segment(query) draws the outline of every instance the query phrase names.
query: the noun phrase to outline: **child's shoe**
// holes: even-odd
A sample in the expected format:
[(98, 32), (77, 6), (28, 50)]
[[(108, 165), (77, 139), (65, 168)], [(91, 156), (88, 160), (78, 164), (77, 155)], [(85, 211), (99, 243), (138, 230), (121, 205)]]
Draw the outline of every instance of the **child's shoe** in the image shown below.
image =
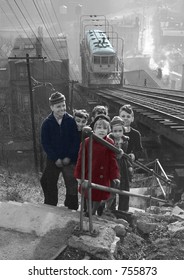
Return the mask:
[(102, 202), (99, 206), (97, 210), (97, 212), (98, 216), (102, 216), (103, 212), (103, 211), (105, 208), (105, 202)]

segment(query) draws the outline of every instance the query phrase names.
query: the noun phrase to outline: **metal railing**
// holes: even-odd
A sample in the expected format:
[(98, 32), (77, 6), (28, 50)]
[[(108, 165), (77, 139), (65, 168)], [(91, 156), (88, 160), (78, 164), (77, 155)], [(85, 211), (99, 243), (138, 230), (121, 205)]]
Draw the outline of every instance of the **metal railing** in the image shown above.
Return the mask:
[[(163, 193), (165, 200), (148, 195), (137, 194), (135, 193), (117, 189), (100, 185), (98, 184), (92, 183), (92, 157), (93, 151), (92, 149), (93, 139), (99, 142), (113, 151), (118, 154), (120, 154), (121, 150), (117, 148), (113, 145), (95, 135), (90, 127), (84, 127), (82, 133), (82, 159), (81, 182), (81, 198), (80, 221), (80, 232), (83, 232), (83, 225), (84, 193), (84, 189), (86, 189), (86, 185), (87, 183), (88, 198), (88, 202), (89, 224), (89, 232), (92, 236), (94, 232), (93, 230), (92, 215), (92, 209), (91, 190), (92, 188), (117, 194), (129, 196), (133, 196), (146, 199), (150, 201), (152, 200), (162, 202), (164, 203), (167, 202), (167, 196), (162, 186), (160, 181), (164, 181), (166, 184), (170, 185), (171, 181), (167, 176), (163, 169), (162, 169), (164, 176), (162, 176), (152, 169), (150, 169), (145, 165), (138, 161), (132, 162), (133, 166), (138, 167), (148, 172), (148, 174), (155, 176)], [(88, 135), (89, 139), (89, 143), (88, 162), (88, 180), (85, 179), (85, 139)], [(122, 156), (130, 160), (129, 156), (125, 152)], [(159, 164), (159, 165), (161, 169), (161, 165)], [(157, 162), (158, 164), (158, 159)]]

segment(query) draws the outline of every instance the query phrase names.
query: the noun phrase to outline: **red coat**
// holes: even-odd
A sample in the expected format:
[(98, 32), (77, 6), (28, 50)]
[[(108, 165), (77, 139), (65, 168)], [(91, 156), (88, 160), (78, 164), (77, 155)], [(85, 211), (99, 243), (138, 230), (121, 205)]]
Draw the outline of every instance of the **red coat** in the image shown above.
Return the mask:
[[(109, 187), (110, 186), (110, 182), (114, 179), (119, 179), (120, 175), (115, 153), (108, 148), (103, 145), (95, 140), (93, 140), (92, 151), (92, 183), (94, 183)], [(95, 189), (92, 189), (92, 201), (99, 201), (108, 199), (110, 195), (110, 193), (108, 192)], [(75, 178), (81, 179), (82, 151), (82, 143), (81, 143), (77, 162), (74, 173)], [(88, 160), (89, 142), (89, 138), (88, 138), (86, 139), (85, 140), (85, 179), (88, 179)], [(105, 140), (112, 144), (114, 144), (113, 140), (106, 136), (104, 139)], [(85, 193), (85, 197), (87, 197), (87, 190)]]

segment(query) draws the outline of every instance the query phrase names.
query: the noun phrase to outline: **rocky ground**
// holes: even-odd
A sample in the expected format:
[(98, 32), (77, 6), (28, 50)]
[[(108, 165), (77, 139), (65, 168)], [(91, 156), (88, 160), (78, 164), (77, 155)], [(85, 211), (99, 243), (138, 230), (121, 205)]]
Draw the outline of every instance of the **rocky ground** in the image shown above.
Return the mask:
[[(146, 212), (135, 212), (128, 218), (130, 222), (128, 227), (121, 226), (116, 232), (116, 234), (120, 239), (117, 244), (117, 247), (114, 255), (114, 259), (119, 260), (184, 260), (184, 212), (179, 206), (171, 207), (156, 207), (154, 206)], [(66, 250), (59, 255), (57, 259), (83, 259), (87, 257), (91, 259), (99, 259), (92, 255), (86, 254), (80, 250), (67, 247)], [(103, 216), (106, 220), (107, 217)]]
[[(114, 259), (121, 260), (162, 260), (166, 259), (171, 260), (184, 260), (184, 201), (181, 201), (176, 204), (170, 205), (162, 204), (155, 206), (148, 207), (146, 212), (135, 211), (134, 213), (122, 214), (114, 213), (114, 217), (105, 214), (101, 217), (110, 222), (117, 222), (116, 234), (119, 238), (114, 255)], [(1, 168), (0, 171), (0, 201), (6, 201), (11, 200), (23, 202), (27, 201), (35, 203), (43, 203), (43, 194), (39, 182), (39, 177), (29, 174), (11, 173)], [(63, 248), (63, 252), (56, 258), (63, 260), (71, 259), (75, 260), (80, 259), (100, 259), (93, 255), (89, 254), (78, 248), (76, 249), (69, 246)], [(62, 178), (60, 178), (59, 185), (59, 203), (63, 204), (65, 190), (63, 186)]]

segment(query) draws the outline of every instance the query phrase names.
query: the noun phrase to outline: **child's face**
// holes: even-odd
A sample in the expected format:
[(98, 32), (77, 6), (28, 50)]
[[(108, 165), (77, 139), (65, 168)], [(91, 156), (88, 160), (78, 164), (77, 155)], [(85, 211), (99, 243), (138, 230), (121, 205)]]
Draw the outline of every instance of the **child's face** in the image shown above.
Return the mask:
[(63, 116), (66, 112), (66, 105), (65, 101), (58, 103), (50, 106), (52, 111), (53, 111), (54, 116), (57, 118), (62, 118)]
[(108, 126), (101, 122), (97, 121), (94, 128), (94, 134), (101, 138), (105, 138), (103, 137), (107, 136), (109, 130)]
[(75, 115), (75, 119), (78, 129), (78, 131), (81, 131), (84, 126), (86, 126), (87, 122), (87, 119), (82, 117), (83, 118), (76, 116)]
[(114, 125), (112, 128), (112, 133), (115, 139), (120, 139), (124, 134), (123, 126), (121, 125)]
[(125, 111), (121, 111), (119, 115), (124, 122), (124, 126), (127, 127), (129, 127), (134, 120), (134, 118), (133, 114), (130, 114)]

